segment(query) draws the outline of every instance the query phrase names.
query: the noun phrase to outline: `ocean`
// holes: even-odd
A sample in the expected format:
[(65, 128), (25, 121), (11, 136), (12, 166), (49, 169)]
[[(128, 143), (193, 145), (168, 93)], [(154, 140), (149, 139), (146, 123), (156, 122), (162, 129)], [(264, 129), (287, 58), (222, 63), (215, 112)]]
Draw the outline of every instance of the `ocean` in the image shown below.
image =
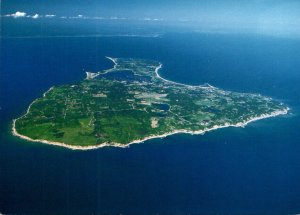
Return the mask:
[[(188, 32), (182, 33), (175, 31), (153, 36), (123, 35), (98, 36), (34, 37), (23, 37), (5, 36), (1, 38), (0, 115), (0, 212), (4, 214), (95, 214), (148, 214), (161, 213), (165, 214), (210, 213), (268, 213), (284, 214), (300, 212), (300, 99), (300, 40), (245, 34), (221, 34)], [(104, 56), (140, 58), (160, 61), (164, 65), (160, 72), (162, 77), (173, 81), (194, 85), (208, 83), (219, 88), (241, 92), (259, 93), (280, 100), (292, 108), (288, 115), (271, 118), (251, 123), (244, 128), (226, 128), (200, 135), (179, 134), (160, 139), (154, 139), (125, 148), (108, 147), (87, 151), (74, 151), (59, 147), (25, 141), (11, 135), (11, 120), (24, 114), (29, 104), (52, 86), (75, 83), (85, 78), (85, 71), (98, 71), (102, 69), (110, 68), (113, 64)]]

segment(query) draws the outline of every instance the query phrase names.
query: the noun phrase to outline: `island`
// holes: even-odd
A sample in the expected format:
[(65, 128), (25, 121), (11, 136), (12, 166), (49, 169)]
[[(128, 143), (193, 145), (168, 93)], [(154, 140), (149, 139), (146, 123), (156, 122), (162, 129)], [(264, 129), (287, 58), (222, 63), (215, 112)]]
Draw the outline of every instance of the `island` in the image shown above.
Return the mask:
[(289, 108), (281, 102), (268, 97), (257, 94), (232, 92), (217, 88), (208, 84), (193, 86), (175, 82), (162, 78), (158, 72), (163, 67), (161, 63), (150, 60), (123, 58), (109, 58), (114, 64), (113, 68), (94, 73), (86, 71), (86, 79), (76, 83), (52, 87), (39, 98), (32, 102), (24, 115), (13, 121), (12, 131), (14, 135), (30, 141), (50, 144), (80, 150), (93, 149), (107, 146), (126, 147), (134, 143), (139, 143), (154, 138), (161, 138), (178, 133), (202, 134), (208, 131), (231, 126), (242, 127), (253, 121), (289, 113)]

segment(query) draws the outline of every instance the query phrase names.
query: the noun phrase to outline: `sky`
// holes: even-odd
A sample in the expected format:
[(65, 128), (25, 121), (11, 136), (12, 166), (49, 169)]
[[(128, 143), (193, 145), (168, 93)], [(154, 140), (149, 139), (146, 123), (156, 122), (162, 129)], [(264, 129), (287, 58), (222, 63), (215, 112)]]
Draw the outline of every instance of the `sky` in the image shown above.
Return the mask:
[(99, 18), (142, 19), (146, 20), (185, 23), (203, 29), (207, 28), (227, 30), (242, 31), (248, 30), (256, 33), (269, 34), (288, 34), (300, 36), (300, 1), (290, 0), (199, 0), (2, 0), (1, 9), (1, 15), (14, 18), (19, 17), (31, 18), (35, 19), (40, 18), (76, 18)]

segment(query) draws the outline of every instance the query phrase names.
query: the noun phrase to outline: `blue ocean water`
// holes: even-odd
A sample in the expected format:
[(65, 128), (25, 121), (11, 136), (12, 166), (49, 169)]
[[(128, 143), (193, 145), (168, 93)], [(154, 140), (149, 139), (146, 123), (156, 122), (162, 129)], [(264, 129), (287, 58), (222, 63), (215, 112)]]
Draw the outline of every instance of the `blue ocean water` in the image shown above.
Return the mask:
[[(0, 117), (0, 213), (67, 214), (107, 213), (140, 214), (167, 213), (171, 214), (192, 213), (300, 213), (300, 119), (299, 115), (300, 105), (300, 40), (248, 35), (178, 33), (166, 33), (161, 37), (67, 37), (1, 38)], [(95, 71), (111, 67), (112, 63), (104, 56), (141, 58), (157, 60), (163, 63), (161, 74), (164, 78), (188, 84), (200, 84), (207, 83), (229, 90), (258, 93), (273, 97), (286, 103), (292, 109), (289, 115), (258, 121), (250, 124), (245, 128), (230, 128), (222, 129), (202, 135), (175, 135), (162, 139), (152, 140), (123, 149), (117, 148), (105, 148), (89, 151), (74, 151), (58, 147), (24, 141), (12, 136), (10, 132), (12, 119), (22, 115), (32, 100), (41, 96), (50, 86), (78, 82), (85, 77), (84, 70)]]

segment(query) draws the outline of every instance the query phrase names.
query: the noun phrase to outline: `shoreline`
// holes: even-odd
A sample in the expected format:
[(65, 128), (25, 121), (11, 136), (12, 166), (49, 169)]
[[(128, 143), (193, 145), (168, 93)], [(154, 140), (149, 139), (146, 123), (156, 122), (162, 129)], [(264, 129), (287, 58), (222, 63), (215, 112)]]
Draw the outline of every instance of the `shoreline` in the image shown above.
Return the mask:
[(142, 143), (148, 140), (160, 138), (164, 138), (171, 135), (178, 134), (186, 134), (197, 135), (204, 134), (207, 132), (215, 130), (222, 128), (235, 127), (241, 127), (243, 128), (250, 123), (253, 122), (260, 120), (278, 116), (280, 115), (284, 115), (288, 114), (289, 108), (285, 108), (287, 109), (279, 110), (275, 111), (269, 114), (262, 114), (262, 115), (251, 118), (245, 121), (234, 124), (225, 123), (224, 125), (214, 125), (213, 127), (201, 130), (193, 131), (185, 129), (178, 130), (174, 130), (174, 131), (159, 135), (154, 135), (146, 137), (142, 139), (134, 140), (129, 143), (125, 144), (115, 143), (109, 143), (105, 142), (98, 145), (92, 146), (74, 146), (67, 144), (59, 142), (55, 142), (41, 139), (33, 139), (26, 136), (18, 133), (15, 127), (15, 123), (17, 119), (14, 119), (13, 122), (12, 131), (13, 135), (25, 140), (32, 142), (37, 142), (50, 145), (53, 145), (66, 148), (73, 150), (91, 150), (106, 147), (111, 147), (128, 148), (130, 145)]
[[(202, 130), (193, 131), (185, 129), (176, 130), (159, 135), (151, 135), (142, 139), (134, 140), (126, 144), (114, 143), (109, 143), (107, 142), (92, 146), (75, 146), (67, 144), (61, 142), (57, 142), (40, 139), (33, 139), (24, 135), (18, 133), (15, 127), (16, 121), (24, 117), (28, 114), (33, 103), (39, 99), (35, 99), (29, 106), (25, 114), (19, 118), (13, 119), (12, 128), (12, 134), (22, 139), (32, 142), (37, 142), (45, 144), (58, 146), (74, 150), (89, 150), (96, 149), (104, 147), (115, 147), (126, 148), (133, 144), (136, 144), (144, 142), (148, 140), (160, 138), (164, 138), (171, 135), (178, 134), (188, 134), (195, 135), (204, 134), (207, 132), (215, 130), (222, 128), (233, 127), (241, 127), (243, 128), (250, 123), (253, 122), (264, 119), (288, 114), (290, 109), (288, 107), (284, 109), (280, 110), (274, 111), (268, 114), (263, 114), (259, 116), (253, 117), (242, 122), (239, 122), (235, 124), (226, 123), (223, 125), (215, 125), (210, 128), (206, 128)], [(157, 78), (161, 79), (166, 82), (170, 83), (184, 86), (192, 88), (219, 89), (208, 84), (206, 86), (200, 85), (196, 86), (188, 85), (171, 81), (163, 78), (159, 75), (158, 71), (162, 68), (162, 63), (158, 63), (160, 64), (155, 69), (155, 73)], [(111, 70), (116, 69), (117, 65), (117, 58), (113, 58), (106, 56), (106, 58), (110, 60), (114, 63), (114, 67), (105, 71), (109, 72)], [(43, 92), (43, 97), (45, 97), (47, 93), (51, 91), (55, 87), (50, 87), (44, 94)], [(92, 73), (96, 76), (101, 75), (98, 73)]]
[[(162, 63), (159, 63), (159, 66), (156, 67), (155, 70), (156, 77), (164, 81), (165, 82), (167, 82), (173, 84), (184, 86), (190, 88), (194, 88), (211, 89), (215, 89), (217, 88), (207, 83), (200, 85), (189, 85), (168, 80), (160, 76), (158, 72), (160, 68), (161, 69), (163, 65)], [(114, 61), (113, 61), (114, 63), (116, 62)], [(110, 59), (109, 57), (108, 59)]]
[(116, 69), (117, 65), (117, 63), (115, 59), (116, 59), (118, 58), (114, 58), (107, 56), (105, 57), (110, 60), (114, 63), (114, 64), (113, 68), (107, 70)]

